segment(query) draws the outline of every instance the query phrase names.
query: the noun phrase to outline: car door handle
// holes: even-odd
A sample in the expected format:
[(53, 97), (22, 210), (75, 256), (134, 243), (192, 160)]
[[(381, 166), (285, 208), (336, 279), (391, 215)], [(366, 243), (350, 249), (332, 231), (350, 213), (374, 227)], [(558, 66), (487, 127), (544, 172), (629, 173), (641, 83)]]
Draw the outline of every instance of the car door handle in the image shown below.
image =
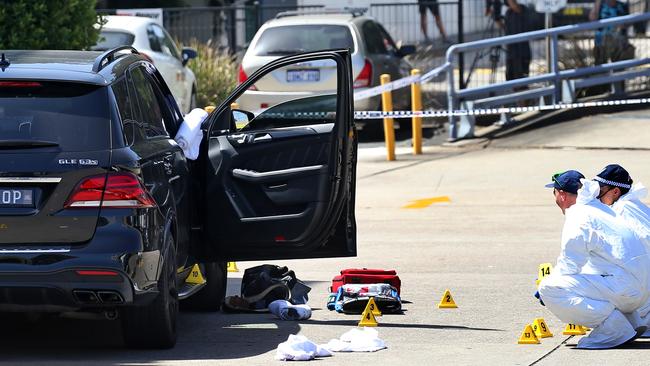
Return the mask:
[(317, 174), (321, 174), (327, 171), (327, 165), (316, 165), (310, 166), (292, 168), (265, 172), (260, 172), (242, 169), (233, 169), (232, 173), (235, 178), (254, 183), (264, 183), (281, 181)]
[(258, 136), (256, 135), (253, 139), (253, 143), (265, 142), (273, 140), (271, 135), (267, 133), (260, 136)]

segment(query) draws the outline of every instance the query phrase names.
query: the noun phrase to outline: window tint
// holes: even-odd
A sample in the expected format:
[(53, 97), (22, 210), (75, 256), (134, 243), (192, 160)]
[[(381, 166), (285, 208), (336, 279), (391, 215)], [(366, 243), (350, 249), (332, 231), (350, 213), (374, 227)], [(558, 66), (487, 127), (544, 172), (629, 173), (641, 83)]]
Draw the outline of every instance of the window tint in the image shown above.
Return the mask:
[(366, 45), (366, 49), (369, 54), (381, 54), (387, 52), (384, 41), (384, 38), (381, 33), (381, 29), (372, 21), (368, 21), (363, 24), (362, 28), (362, 32)]
[(132, 145), (134, 141), (134, 123), (136, 123), (136, 119), (133, 113), (133, 107), (131, 98), (129, 98), (127, 83), (126, 78), (124, 76), (113, 84), (112, 88), (116, 101), (122, 123), (124, 135), (128, 145)]
[(38, 140), (56, 143), (61, 151), (84, 151), (103, 150), (110, 147), (110, 121), (109, 96), (107, 88), (90, 85), (60, 82), (7, 82), (0, 89), (0, 140)]
[(93, 50), (107, 50), (112, 49), (116, 47), (125, 45), (128, 46), (132, 45), (134, 41), (134, 35), (130, 33), (124, 32), (106, 31), (102, 31), (100, 34), (99, 39), (96, 45), (90, 48)]
[(157, 37), (158, 47), (155, 51), (161, 52), (178, 59), (180, 59), (180, 54), (174, 42), (166, 31), (161, 27), (155, 24), (149, 26), (153, 35), (156, 39)]
[(161, 136), (168, 136), (164, 127), (163, 116), (159, 103), (151, 83), (142, 67), (137, 67), (131, 71), (131, 75), (134, 87), (135, 94), (135, 98), (138, 102), (139, 109), (140, 113), (139, 118), (139, 122), (144, 130), (145, 135), (150, 138)]
[(162, 50), (159, 37), (156, 35), (154, 29), (152, 25), (147, 26), (147, 35), (149, 42), (150, 47), (152, 51), (158, 52), (162, 52)]
[(347, 26), (335, 25), (294, 25), (290, 26), (272, 27), (266, 29), (261, 35), (255, 46), (254, 54), (258, 56), (283, 55), (327, 49), (340, 48), (347, 48), (354, 52), (354, 43), (350, 30)]

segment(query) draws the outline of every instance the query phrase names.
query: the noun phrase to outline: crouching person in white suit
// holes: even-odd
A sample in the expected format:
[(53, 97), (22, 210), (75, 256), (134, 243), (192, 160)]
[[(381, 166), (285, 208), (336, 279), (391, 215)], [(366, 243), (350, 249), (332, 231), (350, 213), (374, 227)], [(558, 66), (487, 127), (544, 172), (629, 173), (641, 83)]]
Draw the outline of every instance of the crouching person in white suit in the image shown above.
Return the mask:
[[(617, 164), (609, 164), (593, 179), (599, 182), (600, 188), (600, 192), (599, 199), (605, 204), (611, 206), (616, 213), (640, 239), (645, 245), (647, 251), (650, 251), (650, 208), (640, 200), (647, 196), (647, 189), (640, 183), (634, 183), (628, 172), (624, 168)], [(650, 299), (639, 310), (639, 314), (644, 320), (646, 326), (650, 325)], [(642, 336), (646, 338), (650, 337), (650, 331), (648, 331)]]
[(553, 188), (556, 202), (566, 217), (562, 235), (561, 251), (552, 274), (541, 281), (539, 289), (540, 299), (554, 315), (564, 322), (586, 326), (593, 328), (589, 335), (580, 339), (577, 348), (600, 349), (615, 347), (634, 339), (647, 329), (640, 321), (636, 312), (648, 299), (648, 271), (650, 267), (650, 259), (643, 244), (616, 216), (613, 210), (598, 200), (599, 186), (597, 182), (585, 180), (583, 175), (576, 171), (553, 175), (553, 183), (546, 186)]

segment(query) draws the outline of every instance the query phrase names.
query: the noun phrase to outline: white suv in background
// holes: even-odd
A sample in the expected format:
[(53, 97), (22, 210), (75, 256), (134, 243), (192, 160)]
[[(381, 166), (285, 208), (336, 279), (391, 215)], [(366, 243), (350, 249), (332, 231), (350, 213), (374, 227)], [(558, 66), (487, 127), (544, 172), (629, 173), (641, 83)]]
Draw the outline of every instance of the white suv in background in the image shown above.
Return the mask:
[[(355, 91), (379, 85), (380, 75), (385, 73), (391, 76), (392, 81), (409, 75), (412, 66), (402, 58), (415, 51), (415, 46), (406, 46), (398, 47), (386, 30), (377, 21), (357, 10), (348, 11), (328, 9), (318, 11), (281, 13), (261, 27), (253, 38), (242, 60), (239, 71), (239, 83), (244, 82), (251, 74), (270, 61), (291, 54), (327, 49), (350, 48), (352, 62), (354, 86)], [(257, 114), (282, 102), (336, 89), (335, 65), (327, 62), (308, 62), (274, 71), (271, 76), (259, 81), (237, 100), (240, 108)], [(381, 100), (380, 95), (354, 102), (356, 111), (381, 110)], [(395, 109), (409, 108), (410, 104), (410, 96), (408, 87), (394, 92)]]
[(166, 30), (150, 18), (129, 16), (105, 16), (106, 23), (102, 26), (99, 40), (92, 50), (107, 50), (124, 45), (132, 46), (138, 50), (140, 54), (146, 57), (156, 66), (175, 98), (182, 112), (186, 113), (196, 107), (196, 82), (194, 73), (185, 65), (189, 60), (196, 57), (196, 51), (190, 48), (184, 48), (181, 52)]

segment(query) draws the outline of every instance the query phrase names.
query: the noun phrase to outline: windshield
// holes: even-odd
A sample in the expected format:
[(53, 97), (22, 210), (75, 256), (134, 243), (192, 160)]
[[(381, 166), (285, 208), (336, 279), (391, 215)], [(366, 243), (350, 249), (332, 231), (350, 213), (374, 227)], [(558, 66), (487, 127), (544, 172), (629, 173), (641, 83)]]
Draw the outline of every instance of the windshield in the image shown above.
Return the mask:
[(268, 28), (262, 33), (255, 46), (254, 51), (254, 55), (259, 56), (275, 56), (329, 49), (335, 49), (346, 48), (354, 52), (354, 43), (350, 30), (347, 26), (337, 25), (293, 25), (291, 26), (285, 26)]
[(134, 40), (134, 35), (130, 33), (126, 32), (110, 31), (102, 31), (100, 34), (99, 39), (96, 45), (90, 48), (93, 50), (107, 50), (115, 48), (121, 46), (129, 46), (133, 44)]
[(0, 81), (0, 140), (5, 148), (39, 148), (58, 149), (62, 151), (83, 151), (102, 150), (110, 148), (110, 122), (109, 99), (106, 88), (81, 84), (54, 82), (8, 81)]

